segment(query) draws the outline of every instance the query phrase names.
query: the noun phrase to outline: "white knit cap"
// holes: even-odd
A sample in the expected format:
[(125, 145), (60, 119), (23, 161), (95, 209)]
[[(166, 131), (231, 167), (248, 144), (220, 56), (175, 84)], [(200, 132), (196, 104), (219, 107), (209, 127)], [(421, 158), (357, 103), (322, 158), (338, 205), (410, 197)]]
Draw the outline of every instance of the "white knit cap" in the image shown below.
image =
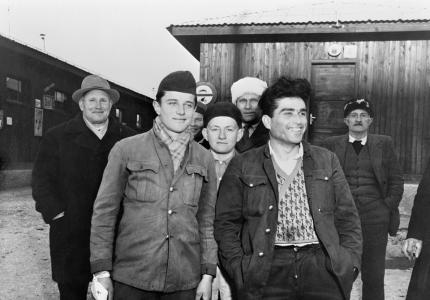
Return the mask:
[(268, 87), (266, 82), (255, 77), (245, 77), (233, 83), (231, 87), (232, 103), (236, 105), (236, 101), (238, 98), (246, 93), (253, 93), (259, 96), (259, 98), (267, 87)]

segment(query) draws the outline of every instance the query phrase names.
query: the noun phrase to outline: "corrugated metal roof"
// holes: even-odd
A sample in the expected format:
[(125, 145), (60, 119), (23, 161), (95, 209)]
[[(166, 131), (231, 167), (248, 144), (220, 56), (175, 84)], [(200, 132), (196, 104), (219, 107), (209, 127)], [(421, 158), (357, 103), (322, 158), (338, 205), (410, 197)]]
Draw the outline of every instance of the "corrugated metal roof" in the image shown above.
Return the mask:
[(329, 23), (338, 21), (346, 23), (379, 22), (425, 22), (430, 21), (430, 4), (426, 4), (416, 5), (416, 3), (409, 3), (405, 0), (403, 4), (364, 4), (359, 2), (341, 3), (332, 0), (332, 2), (285, 7), (274, 10), (251, 12), (245, 12), (224, 17), (211, 18), (197, 21), (191, 21), (173, 26), (181, 27), (198, 26), (218, 26), (241, 25), (270, 25), (320, 23)]

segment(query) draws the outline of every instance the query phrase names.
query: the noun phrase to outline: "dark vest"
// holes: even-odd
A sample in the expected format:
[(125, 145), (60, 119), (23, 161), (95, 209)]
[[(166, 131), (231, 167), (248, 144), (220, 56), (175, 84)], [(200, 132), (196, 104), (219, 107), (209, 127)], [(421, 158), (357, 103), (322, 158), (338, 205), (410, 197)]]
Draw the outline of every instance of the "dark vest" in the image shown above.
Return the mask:
[(382, 196), (379, 187), (371, 162), (367, 144), (363, 147), (358, 156), (353, 148), (351, 143), (348, 143), (346, 149), (344, 171), (361, 218), (362, 223), (371, 224), (388, 222), (389, 215), (387, 206), (383, 202)]

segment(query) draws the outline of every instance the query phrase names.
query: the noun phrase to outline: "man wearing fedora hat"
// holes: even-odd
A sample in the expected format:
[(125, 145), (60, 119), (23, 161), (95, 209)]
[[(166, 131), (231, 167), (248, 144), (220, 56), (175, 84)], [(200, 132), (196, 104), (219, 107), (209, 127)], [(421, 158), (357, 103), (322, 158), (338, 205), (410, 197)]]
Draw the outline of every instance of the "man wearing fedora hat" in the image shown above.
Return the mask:
[[(177, 71), (168, 75), (161, 81), (153, 106), (157, 114), (152, 130), (120, 141), (112, 149), (94, 205), (90, 240), (91, 256), (91, 267), (96, 280), (109, 291), (109, 298), (129, 300), (141, 299), (180, 300), (210, 299), (212, 280), (216, 273), (217, 255), (217, 247), (213, 234), (217, 183), (213, 158), (211, 154), (194, 141), (190, 126), (196, 103), (196, 81), (189, 71)], [(118, 231), (115, 235), (116, 221), (122, 210), (122, 216), (118, 225)]]
[(40, 212), (45, 222), (50, 225), (50, 246), (52, 277), (58, 284), (61, 299), (86, 299), (88, 286), (91, 276), (89, 260), (89, 243), (91, 219), (93, 206), (110, 150), (116, 142), (135, 133), (132, 129), (120, 124), (115, 118), (110, 118), (109, 114), (113, 104), (117, 103), (120, 96), (117, 90), (111, 89), (109, 83), (104, 79), (96, 75), (88, 75), (83, 79), (81, 87), (73, 93), (72, 98), (79, 106), (81, 112), (72, 119), (47, 131), (41, 142), (38, 154), (34, 164), (32, 181), (33, 197), (36, 203), (36, 210)]

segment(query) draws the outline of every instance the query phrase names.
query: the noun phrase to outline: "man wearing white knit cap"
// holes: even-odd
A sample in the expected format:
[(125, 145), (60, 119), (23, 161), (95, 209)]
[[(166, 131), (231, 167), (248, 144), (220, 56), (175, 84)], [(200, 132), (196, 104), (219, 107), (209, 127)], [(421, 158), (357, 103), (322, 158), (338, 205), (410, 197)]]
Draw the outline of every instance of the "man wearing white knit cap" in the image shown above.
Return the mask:
[(262, 94), (267, 87), (267, 83), (264, 81), (254, 77), (245, 77), (233, 83), (231, 87), (232, 103), (236, 105), (241, 112), (244, 131), (243, 137), (236, 145), (236, 150), (240, 153), (244, 152), (250, 149), (264, 145), (269, 140), (269, 132), (261, 122), (261, 110), (258, 104)]

